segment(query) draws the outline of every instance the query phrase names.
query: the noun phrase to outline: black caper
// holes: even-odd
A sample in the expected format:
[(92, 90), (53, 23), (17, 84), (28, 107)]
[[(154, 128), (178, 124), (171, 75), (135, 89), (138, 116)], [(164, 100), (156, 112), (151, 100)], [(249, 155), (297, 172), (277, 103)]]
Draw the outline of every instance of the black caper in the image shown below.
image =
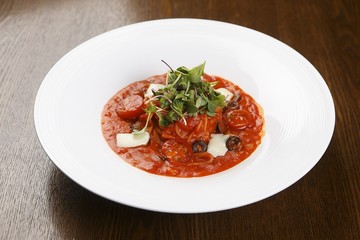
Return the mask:
[(205, 141), (201, 140), (197, 140), (192, 144), (192, 148), (193, 152), (197, 153), (202, 152), (208, 151), (207, 150), (207, 143)]
[(228, 102), (226, 106), (227, 109), (237, 109), (238, 107), (238, 102), (236, 101), (232, 100)]
[(241, 145), (241, 139), (239, 137), (235, 136), (231, 136), (227, 139), (226, 144), (226, 146), (229, 151), (231, 151), (235, 149), (240, 143)]

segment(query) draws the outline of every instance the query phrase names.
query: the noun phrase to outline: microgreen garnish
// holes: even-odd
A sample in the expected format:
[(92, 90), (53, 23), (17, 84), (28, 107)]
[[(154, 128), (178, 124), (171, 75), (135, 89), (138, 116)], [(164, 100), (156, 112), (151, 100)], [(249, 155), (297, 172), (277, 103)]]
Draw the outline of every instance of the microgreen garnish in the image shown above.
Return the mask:
[(173, 122), (182, 119), (186, 125), (186, 117), (196, 116), (199, 114), (206, 114), (213, 117), (216, 113), (216, 107), (225, 107), (225, 96), (215, 91), (212, 87), (217, 83), (204, 81), (202, 77), (204, 73), (205, 62), (202, 64), (191, 69), (182, 66), (174, 70), (164, 61), (162, 60), (170, 69), (166, 77), (166, 86), (163, 88), (153, 92), (154, 96), (147, 101), (148, 107), (144, 109), (148, 116), (145, 127), (138, 132), (144, 132), (150, 120), (154, 113), (157, 115), (159, 125), (164, 127)]
[(170, 72), (174, 72), (170, 65), (166, 62), (164, 60), (160, 60), (172, 71)]
[(139, 131), (135, 130), (134, 129), (133, 134), (140, 134), (144, 133), (153, 114), (157, 112), (157, 110), (156, 106), (155, 106), (150, 102), (149, 106), (145, 109), (144, 110), (147, 115), (147, 118), (145, 126), (140, 130)]

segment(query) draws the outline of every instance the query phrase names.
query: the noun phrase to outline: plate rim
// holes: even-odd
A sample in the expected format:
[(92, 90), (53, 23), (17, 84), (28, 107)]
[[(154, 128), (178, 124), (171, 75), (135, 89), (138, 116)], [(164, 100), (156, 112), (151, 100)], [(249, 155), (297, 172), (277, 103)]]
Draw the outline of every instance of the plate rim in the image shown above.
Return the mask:
[[(231, 209), (248, 205), (268, 198), (286, 189), (301, 179), (319, 162), (326, 151), (331, 141), (334, 132), (336, 121), (336, 115), (334, 102), (329, 88), (328, 87), (326, 82), (315, 67), (303, 56), (293, 48), (277, 39), (266, 34), (253, 29), (231, 23), (214, 20), (191, 18), (173, 18), (169, 19), (163, 19), (153, 20), (135, 23), (110, 30), (100, 34), (76, 46), (58, 60), (46, 75), (41, 84), (36, 95), (34, 106), (34, 122), (37, 135), (42, 147), (53, 163), (67, 176), (86, 189), (102, 197), (118, 203), (124, 204), (129, 206), (152, 211), (174, 213), (196, 213), (213, 212)], [(47, 144), (44, 137), (40, 133), (41, 128), (38, 117), (40, 97), (45, 88), (47, 82), (51, 75), (58, 65), (68, 56), (78, 49), (97, 39), (120, 29), (131, 29), (138, 26), (143, 26), (147, 24), (170, 23), (168, 22), (177, 23), (191, 23), (194, 22), (201, 22), (207, 24), (223, 24), (237, 28), (241, 28), (247, 31), (251, 31), (276, 41), (278, 43), (294, 52), (296, 54), (317, 74), (316, 78), (320, 78), (322, 85), (323, 83), (328, 95), (329, 93), (331, 107), (330, 112), (332, 112), (331, 126), (331, 133), (324, 150), (320, 155), (319, 159), (315, 161), (303, 175), (294, 182), (290, 182), (284, 187), (275, 192), (273, 192), (265, 197), (259, 197), (259, 198), (239, 206), (227, 207), (219, 207), (212, 209), (203, 209), (199, 211), (190, 210), (185, 212), (182, 208), (180, 211), (165, 209), (156, 209), (152, 207), (140, 206), (137, 204), (133, 204), (126, 202), (122, 202), (117, 199), (113, 199), (105, 194), (95, 191), (90, 187), (83, 183), (79, 177), (71, 175), (68, 171), (64, 171), (62, 167), (59, 167), (59, 163), (54, 156), (54, 153), (47, 148)]]

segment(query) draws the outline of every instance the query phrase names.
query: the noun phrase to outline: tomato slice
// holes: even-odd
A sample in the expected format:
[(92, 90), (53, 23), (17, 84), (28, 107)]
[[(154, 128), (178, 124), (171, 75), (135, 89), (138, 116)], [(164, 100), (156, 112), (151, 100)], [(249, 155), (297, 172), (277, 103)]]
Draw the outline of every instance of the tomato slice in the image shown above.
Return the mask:
[(131, 95), (123, 99), (118, 102), (118, 106), (116, 110), (117, 115), (122, 118), (125, 119), (133, 119), (138, 117), (145, 112), (143, 111), (144, 103), (144, 102), (142, 97), (138, 95)]
[(250, 123), (251, 118), (251, 114), (248, 112), (244, 110), (236, 109), (238, 110), (232, 110), (225, 113), (224, 116), (225, 121), (230, 128), (235, 129), (243, 129), (247, 127)]
[(186, 144), (178, 142), (179, 141), (173, 140), (168, 140), (163, 144), (162, 148), (162, 152), (166, 158), (170, 163), (176, 163), (187, 162), (190, 154), (190, 148)]

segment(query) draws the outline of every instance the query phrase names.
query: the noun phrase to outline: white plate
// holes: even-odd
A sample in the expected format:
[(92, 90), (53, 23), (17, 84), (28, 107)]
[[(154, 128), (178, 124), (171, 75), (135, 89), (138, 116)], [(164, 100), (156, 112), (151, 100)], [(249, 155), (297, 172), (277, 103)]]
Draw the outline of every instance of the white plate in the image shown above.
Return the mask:
[[(53, 162), (68, 176), (85, 188), (99, 195), (116, 202), (148, 210), (177, 213), (193, 213), (217, 211), (243, 206), (266, 198), (288, 187), (306, 174), (318, 161), (326, 150), (333, 133), (335, 121), (335, 113), (332, 97), (322, 77), (308, 61), (293, 49), (273, 38), (253, 30), (232, 24), (206, 20), (186, 19), (170, 19), (139, 23), (119, 28), (100, 35), (80, 45), (68, 53), (53, 67), (44, 80), (37, 94), (34, 113), (36, 130), (42, 146)], [(250, 94), (263, 106), (266, 124), (266, 134), (261, 145), (251, 157), (244, 162), (226, 171), (206, 177), (185, 179), (152, 175), (131, 166), (121, 159), (112, 151), (103, 138), (100, 123), (102, 108), (111, 96), (129, 83), (157, 74), (166, 72), (167, 68), (160, 60), (165, 59), (172, 67), (183, 65), (192, 67), (206, 60), (206, 72), (233, 81)]]

